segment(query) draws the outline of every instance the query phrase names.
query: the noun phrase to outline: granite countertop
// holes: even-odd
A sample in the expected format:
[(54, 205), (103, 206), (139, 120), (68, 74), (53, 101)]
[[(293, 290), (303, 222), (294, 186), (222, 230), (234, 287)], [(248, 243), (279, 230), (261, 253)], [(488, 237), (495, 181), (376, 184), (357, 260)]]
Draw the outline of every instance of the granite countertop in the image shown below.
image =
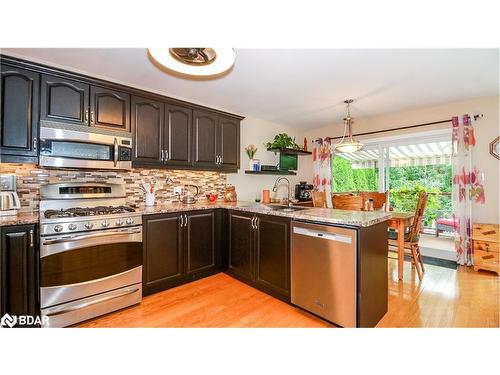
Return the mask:
[[(146, 215), (180, 212), (194, 210), (204, 210), (218, 208), (222, 208), (262, 214), (267, 214), (277, 216), (286, 217), (297, 220), (305, 220), (328, 224), (339, 224), (366, 227), (385, 221), (391, 218), (391, 213), (382, 211), (357, 211), (339, 210), (324, 208), (303, 208), (302, 210), (291, 212), (286, 212), (272, 209), (269, 205), (243, 201), (235, 202), (225, 202), (221, 201), (215, 202), (202, 201), (190, 205), (178, 203), (156, 203), (153, 207), (139, 206), (136, 212)], [(39, 219), (38, 213), (25, 213), (21, 212), (16, 216), (0, 216), (0, 226), (18, 225), (38, 223)]]
[(273, 209), (267, 205), (250, 202), (224, 202), (220, 201), (211, 203), (203, 201), (190, 205), (178, 203), (157, 204), (152, 207), (141, 206), (136, 210), (144, 215), (179, 212), (193, 210), (201, 210), (219, 208), (223, 208), (248, 212), (286, 217), (297, 220), (302, 220), (313, 221), (328, 224), (339, 224), (366, 227), (385, 221), (391, 218), (391, 213), (383, 211), (356, 211), (340, 210), (324, 208), (306, 208), (298, 211), (290, 212), (286, 212)]
[(22, 225), (25, 224), (34, 224), (38, 223), (39, 219), (38, 212), (21, 212), (17, 215), (7, 216), (0, 216), (0, 226)]

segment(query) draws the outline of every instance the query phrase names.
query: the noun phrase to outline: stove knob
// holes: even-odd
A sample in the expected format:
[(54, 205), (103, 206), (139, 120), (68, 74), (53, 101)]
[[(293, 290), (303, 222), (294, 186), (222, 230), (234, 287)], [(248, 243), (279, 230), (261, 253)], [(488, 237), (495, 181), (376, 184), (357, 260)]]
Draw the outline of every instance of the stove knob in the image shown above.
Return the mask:
[(123, 225), (124, 223), (125, 222), (121, 219), (119, 219), (116, 221), (116, 225), (119, 226)]
[(105, 228), (109, 227), (110, 224), (109, 223), (107, 220), (105, 220), (101, 222), (101, 226)]
[(57, 232), (61, 232), (63, 230), (63, 226), (58, 224), (54, 226), (54, 231)]
[(126, 220), (126, 224), (130, 225), (134, 223), (134, 220), (131, 218), (127, 218)]
[(76, 230), (77, 229), (77, 225), (75, 224), (69, 224), (68, 229), (74, 231), (72, 230)]
[(93, 223), (89, 222), (85, 224), (85, 228), (88, 229), (92, 229), (93, 227)]

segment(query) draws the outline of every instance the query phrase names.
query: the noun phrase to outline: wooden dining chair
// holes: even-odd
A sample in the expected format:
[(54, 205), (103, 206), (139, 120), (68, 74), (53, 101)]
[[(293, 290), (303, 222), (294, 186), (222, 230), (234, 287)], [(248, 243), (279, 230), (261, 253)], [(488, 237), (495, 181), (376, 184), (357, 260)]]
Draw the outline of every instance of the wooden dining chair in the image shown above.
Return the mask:
[(326, 199), (326, 195), (324, 191), (321, 191), (313, 190), (312, 193), (313, 206), (316, 207), (325, 207)]
[(336, 194), (332, 194), (332, 200), (333, 208), (337, 209), (352, 210), (363, 210), (363, 197), (360, 195), (352, 195), (346, 194), (340, 195)]
[[(420, 192), (414, 218), (408, 232), (404, 234), (404, 247), (410, 250), (412, 261), (412, 266), (415, 266), (418, 274), (419, 280), (422, 280), (424, 271), (425, 271), (423, 262), (419, 246), (419, 237), (422, 226), (423, 218), (428, 198), (428, 194), (424, 192)], [(400, 234), (393, 230), (389, 230), (389, 241), (388, 239), (389, 246), (398, 246), (398, 237)]]
[(375, 210), (379, 210), (385, 208), (386, 211), (388, 211), (389, 205), (388, 206), (389, 196), (388, 197), (389, 192), (387, 191), (385, 192), (363, 192), (359, 193), (363, 198), (363, 203), (371, 199), (373, 200), (373, 206)]

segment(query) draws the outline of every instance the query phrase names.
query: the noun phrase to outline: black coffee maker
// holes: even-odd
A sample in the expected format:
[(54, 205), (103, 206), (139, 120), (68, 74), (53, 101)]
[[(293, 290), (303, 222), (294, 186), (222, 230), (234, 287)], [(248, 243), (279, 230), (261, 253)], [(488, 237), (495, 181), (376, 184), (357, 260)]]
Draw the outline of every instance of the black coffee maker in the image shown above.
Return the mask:
[(314, 187), (312, 184), (307, 184), (306, 181), (300, 181), (300, 183), (296, 185), (295, 186), (295, 199), (302, 202), (307, 201), (311, 201), (312, 199), (312, 191)]

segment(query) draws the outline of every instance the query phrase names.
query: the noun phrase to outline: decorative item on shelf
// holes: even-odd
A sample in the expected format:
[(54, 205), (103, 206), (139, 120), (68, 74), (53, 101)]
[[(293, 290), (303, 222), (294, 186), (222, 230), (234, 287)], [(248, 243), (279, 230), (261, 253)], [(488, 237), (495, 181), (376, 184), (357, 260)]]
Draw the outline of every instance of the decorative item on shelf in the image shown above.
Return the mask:
[(303, 151), (307, 151), (307, 139), (305, 136), (304, 138)]
[(255, 165), (254, 157), (257, 151), (256, 145), (250, 144), (249, 145), (245, 147), (245, 151), (250, 160), (249, 161), (249, 170), (257, 170), (255, 169), (254, 168), (254, 163)]
[(253, 171), (260, 171), (260, 160), (258, 159), (252, 159), (251, 161), (250, 170)]
[(356, 152), (362, 150), (363, 146), (360, 142), (354, 140), (352, 132), (352, 126), (353, 120), (350, 114), (350, 105), (353, 101), (353, 99), (348, 99), (343, 102), (347, 104), (347, 115), (344, 119), (344, 133), (342, 139), (339, 143), (335, 145), (335, 152), (340, 153), (349, 153)]
[(295, 142), (295, 138), (292, 138), (292, 137), (285, 133), (280, 133), (275, 136), (272, 142), (268, 142), (263, 145), (269, 150), (274, 149), (272, 150), (291, 148), (289, 149), (302, 150), (302, 148)]
[(177, 73), (194, 76), (204, 76), (206, 77), (218, 75), (227, 71), (231, 68), (234, 63), (235, 56), (233, 48), (196, 48), (191, 47), (187, 48), (148, 48), (149, 53), (154, 60), (168, 69)]
[(237, 200), (237, 194), (234, 186), (232, 185), (226, 185), (224, 195), (224, 202), (236, 202)]
[(499, 136), (490, 143), (490, 154), (495, 157), (495, 158), (500, 160), (500, 136)]

